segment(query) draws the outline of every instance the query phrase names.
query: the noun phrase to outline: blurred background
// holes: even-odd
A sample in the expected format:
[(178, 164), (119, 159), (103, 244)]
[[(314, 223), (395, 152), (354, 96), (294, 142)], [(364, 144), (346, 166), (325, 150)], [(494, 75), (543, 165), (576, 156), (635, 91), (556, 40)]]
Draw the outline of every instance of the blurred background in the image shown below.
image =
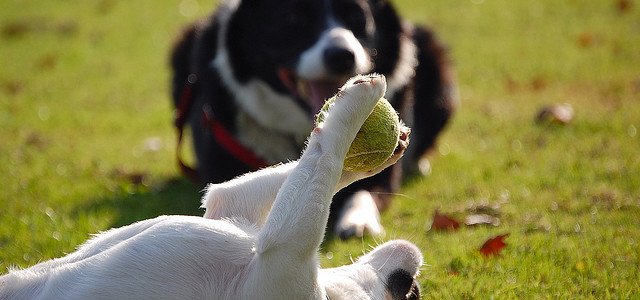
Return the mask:
[[(430, 25), (447, 47), (456, 68), (461, 105), (432, 156), (432, 174), (407, 181), (390, 209), (383, 214), (386, 238), (343, 241), (329, 240), (322, 246), (322, 266), (342, 265), (384, 240), (401, 237), (413, 241), (424, 251), (426, 263), (420, 278), (426, 298), (568, 298), (628, 298), (640, 295), (640, 134), (640, 2), (632, 0), (557, 1), (461, 0), (392, 1), (403, 16), (416, 23)], [(175, 144), (170, 101), (168, 57), (173, 40), (185, 25), (212, 12), (216, 1), (195, 0), (137, 1), (103, 0), (71, 1), (59, 0), (3, 0), (0, 5), (0, 274), (12, 267), (25, 267), (72, 251), (93, 233), (163, 214), (203, 214), (198, 208), (201, 192), (180, 174), (175, 162)], [(505, 234), (506, 246), (488, 257), (478, 251), (486, 240)]]

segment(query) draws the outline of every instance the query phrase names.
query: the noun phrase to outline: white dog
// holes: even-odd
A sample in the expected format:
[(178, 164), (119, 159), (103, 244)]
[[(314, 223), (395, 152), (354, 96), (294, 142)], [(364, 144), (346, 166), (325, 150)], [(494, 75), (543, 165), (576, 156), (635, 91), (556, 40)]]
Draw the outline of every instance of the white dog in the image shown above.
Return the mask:
[(162, 216), (98, 234), (74, 252), (65, 257), (45, 262), (23, 270), (14, 270), (0, 278), (0, 299), (333, 299), (419, 299), (419, 292), (416, 277), (422, 264), (422, 253), (412, 244), (405, 241), (391, 241), (379, 246), (350, 265), (329, 269), (320, 269), (317, 252), (323, 239), (331, 198), (336, 191), (358, 179), (373, 175), (396, 162), (408, 144), (408, 129), (401, 135), (397, 152), (383, 166), (366, 173), (343, 172), (342, 167), (346, 152), (360, 127), (386, 89), (386, 79), (379, 74), (353, 78), (343, 86), (323, 125), (312, 132), (306, 149), (299, 160), (254, 172), (225, 183), (210, 186), (204, 198), (205, 218), (189, 216)]

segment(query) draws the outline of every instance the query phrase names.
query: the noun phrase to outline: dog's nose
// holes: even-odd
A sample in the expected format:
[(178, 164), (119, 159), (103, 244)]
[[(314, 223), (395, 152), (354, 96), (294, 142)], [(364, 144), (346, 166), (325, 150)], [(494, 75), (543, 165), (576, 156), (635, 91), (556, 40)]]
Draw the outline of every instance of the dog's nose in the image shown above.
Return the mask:
[(415, 300), (420, 299), (420, 293), (419, 286), (410, 273), (405, 270), (401, 269), (397, 269), (388, 276), (387, 281), (387, 287), (391, 295), (393, 300)]
[(324, 50), (324, 59), (327, 67), (330, 72), (334, 74), (348, 74), (352, 72), (355, 65), (355, 57), (354, 53), (350, 50), (342, 47), (330, 47)]

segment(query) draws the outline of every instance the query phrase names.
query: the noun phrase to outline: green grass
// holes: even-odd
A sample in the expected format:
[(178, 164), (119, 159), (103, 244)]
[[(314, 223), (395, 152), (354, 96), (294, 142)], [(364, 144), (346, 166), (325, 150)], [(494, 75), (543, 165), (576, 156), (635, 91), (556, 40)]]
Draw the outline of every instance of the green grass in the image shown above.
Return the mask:
[[(322, 249), (323, 266), (343, 265), (383, 240), (401, 237), (415, 242), (423, 250), (427, 264), (420, 277), (426, 298), (636, 298), (640, 297), (640, 62), (640, 2), (631, 0), (629, 10), (619, 10), (616, 1), (514, 1), (500, 0), (456, 1), (434, 0), (420, 4), (416, 1), (395, 1), (400, 11), (413, 21), (433, 25), (450, 48), (460, 85), (461, 107), (432, 157), (433, 174), (409, 180), (382, 219), (387, 231), (386, 238), (326, 242)], [(0, 203), (0, 274), (12, 266), (24, 267), (70, 252), (93, 233), (161, 214), (202, 214), (198, 209), (199, 190), (180, 176), (175, 165), (167, 60), (171, 42), (181, 26), (213, 9), (212, 1), (114, 1), (7, 0), (0, 3)], [(499, 227), (469, 227), (453, 232), (429, 231), (434, 209), (460, 217), (467, 207), (484, 203), (501, 205)], [(567, 102), (573, 106), (577, 116), (568, 126), (537, 125), (533, 119), (541, 105)], [(484, 258), (476, 251), (487, 238), (508, 232), (507, 246), (498, 257)]]

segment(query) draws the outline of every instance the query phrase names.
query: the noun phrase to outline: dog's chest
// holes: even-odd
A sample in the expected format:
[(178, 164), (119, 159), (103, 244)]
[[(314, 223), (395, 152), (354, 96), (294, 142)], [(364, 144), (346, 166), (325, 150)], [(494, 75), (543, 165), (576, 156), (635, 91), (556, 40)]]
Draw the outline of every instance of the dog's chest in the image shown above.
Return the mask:
[(297, 139), (290, 135), (282, 133), (260, 126), (255, 120), (245, 113), (238, 113), (236, 122), (238, 138), (242, 144), (253, 150), (259, 156), (271, 164), (292, 160), (297, 158), (303, 150), (305, 139)]

